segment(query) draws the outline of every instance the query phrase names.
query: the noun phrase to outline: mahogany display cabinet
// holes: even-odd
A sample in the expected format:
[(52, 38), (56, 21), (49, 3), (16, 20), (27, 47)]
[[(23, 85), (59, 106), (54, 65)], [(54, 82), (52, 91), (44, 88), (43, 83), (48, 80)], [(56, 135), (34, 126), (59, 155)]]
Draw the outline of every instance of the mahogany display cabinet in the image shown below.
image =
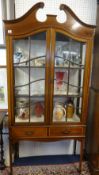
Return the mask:
[[(80, 158), (79, 169), (81, 172), (81, 166), (83, 154), (83, 148), (85, 137), (89, 90), (89, 85), (91, 62), (92, 50), (94, 33), (95, 27), (81, 22), (71, 9), (65, 5), (60, 5), (60, 10), (64, 11), (66, 15), (66, 21), (60, 24), (57, 20), (57, 16), (53, 15), (47, 15), (46, 20), (42, 22), (37, 19), (36, 16), (38, 9), (43, 8), (44, 4), (43, 3), (39, 3), (34, 6), (22, 17), (18, 19), (8, 21), (4, 21), (5, 25), (7, 54), (8, 82), (8, 105), (9, 121), (10, 143), (10, 155), (11, 173), (12, 171), (12, 146), (22, 140), (41, 141), (56, 141), (64, 139), (72, 139), (80, 141)], [(69, 106), (68, 103), (71, 101), (73, 103)], [(67, 114), (67, 105), (69, 107)]]

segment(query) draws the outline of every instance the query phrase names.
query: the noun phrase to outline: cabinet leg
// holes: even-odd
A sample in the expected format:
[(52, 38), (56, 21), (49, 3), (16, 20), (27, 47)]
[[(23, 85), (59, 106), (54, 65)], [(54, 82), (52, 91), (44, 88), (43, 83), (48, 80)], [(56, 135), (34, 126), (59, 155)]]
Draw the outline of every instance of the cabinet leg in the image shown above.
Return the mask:
[[(3, 147), (4, 149), (3, 142), (3, 135), (1, 127), (0, 130), (0, 170), (3, 170), (5, 168), (4, 159), (4, 152)], [(2, 128), (3, 128), (3, 127), (2, 126)]]
[(12, 175), (13, 174), (12, 163), (12, 144), (10, 139), (9, 141), (9, 151), (10, 163), (10, 170), (9, 175)]
[(14, 147), (15, 152), (14, 157), (14, 159), (19, 158), (19, 143), (16, 143)]
[(83, 156), (83, 150), (84, 140), (81, 140), (80, 147), (80, 157), (79, 168), (79, 172), (83, 171), (82, 170), (82, 166)]
[(76, 148), (77, 140), (74, 140), (73, 149), (73, 154), (76, 155)]

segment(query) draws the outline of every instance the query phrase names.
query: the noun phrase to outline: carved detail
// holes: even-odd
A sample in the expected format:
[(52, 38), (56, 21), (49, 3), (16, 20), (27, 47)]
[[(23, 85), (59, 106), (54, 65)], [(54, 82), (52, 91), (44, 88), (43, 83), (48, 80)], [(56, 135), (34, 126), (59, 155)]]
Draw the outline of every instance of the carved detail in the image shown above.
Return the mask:
[[(67, 19), (66, 20), (65, 22), (60, 24), (57, 20), (56, 17), (58, 16), (54, 15), (47, 15), (47, 17), (46, 21), (42, 22), (38, 21), (36, 17), (36, 14), (37, 10), (44, 7), (44, 3), (38, 3), (32, 7), (27, 13), (20, 18), (15, 20), (5, 21), (4, 20), (6, 31), (6, 35), (18, 36), (22, 35), (27, 36), (27, 34), (31, 34), (36, 30), (43, 30), (49, 28), (54, 28), (59, 29), (64, 31), (70, 35), (72, 36), (72, 35), (76, 37), (77, 38), (89, 39), (93, 37), (94, 33), (94, 30), (95, 26), (93, 26), (83, 23), (74, 13), (68, 6), (62, 4), (61, 6), (60, 4), (60, 10), (63, 10), (66, 14)], [(8, 30), (12, 30), (14, 32), (12, 33), (8, 33)]]

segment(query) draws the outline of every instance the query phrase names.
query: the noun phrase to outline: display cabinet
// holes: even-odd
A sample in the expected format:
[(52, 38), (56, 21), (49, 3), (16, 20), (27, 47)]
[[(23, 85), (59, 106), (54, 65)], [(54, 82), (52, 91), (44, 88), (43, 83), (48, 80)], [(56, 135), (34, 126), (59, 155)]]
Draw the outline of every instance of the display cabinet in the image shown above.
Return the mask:
[[(81, 143), (80, 159), (79, 170), (81, 170), (81, 164), (83, 152), (83, 147), (85, 135), (88, 102), (89, 86), (90, 73), (92, 49), (93, 40), (94, 32), (94, 26), (89, 25), (85, 24), (79, 20), (77, 16), (65, 5), (60, 5), (60, 10), (64, 11), (66, 15), (66, 20), (63, 24), (58, 22), (56, 16), (52, 15), (47, 15), (47, 19), (41, 23), (36, 17), (36, 13), (39, 8), (43, 8), (44, 4), (42, 3), (38, 3), (26, 14), (22, 17), (18, 19), (10, 21), (4, 21), (6, 34), (7, 55), (8, 77), (9, 120), (10, 142), (10, 158), (12, 162), (12, 145), (22, 140), (43, 141), (55, 141), (65, 139), (70, 139), (79, 140)], [(12, 163), (11, 164), (11, 171), (12, 169)]]

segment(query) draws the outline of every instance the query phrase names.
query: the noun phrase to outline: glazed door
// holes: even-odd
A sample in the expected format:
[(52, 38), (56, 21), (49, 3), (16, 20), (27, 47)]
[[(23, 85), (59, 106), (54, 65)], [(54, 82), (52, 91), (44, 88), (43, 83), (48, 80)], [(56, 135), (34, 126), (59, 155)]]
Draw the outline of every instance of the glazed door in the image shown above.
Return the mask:
[(46, 79), (46, 66), (47, 62), (46, 53), (46, 40), (47, 32), (41, 32), (25, 38), (16, 39), (13, 41), (14, 45), (13, 52), (13, 57), (14, 77), (14, 104), (14, 109), (15, 123), (42, 123), (46, 122), (46, 112), (47, 108), (46, 103), (46, 91), (45, 84), (47, 80)]
[(13, 58), (14, 76), (14, 109), (15, 123), (41, 123), (43, 124), (51, 122), (52, 123), (63, 123), (70, 122), (77, 123), (82, 121), (82, 110), (84, 93), (83, 89), (84, 83), (84, 79), (86, 51), (86, 43), (75, 40), (69, 37), (64, 34), (57, 32), (55, 34), (54, 30), (50, 29), (46, 32), (41, 32), (28, 37), (14, 40)]
[(55, 44), (54, 61), (53, 74), (54, 79), (52, 99), (53, 99), (52, 106), (51, 117), (52, 115), (51, 121), (52, 123), (56, 123), (77, 122), (81, 122), (82, 118), (82, 111), (83, 95), (84, 73), (85, 69), (86, 45), (85, 43), (78, 41), (75, 40), (65, 35), (58, 32), (54, 34)]

